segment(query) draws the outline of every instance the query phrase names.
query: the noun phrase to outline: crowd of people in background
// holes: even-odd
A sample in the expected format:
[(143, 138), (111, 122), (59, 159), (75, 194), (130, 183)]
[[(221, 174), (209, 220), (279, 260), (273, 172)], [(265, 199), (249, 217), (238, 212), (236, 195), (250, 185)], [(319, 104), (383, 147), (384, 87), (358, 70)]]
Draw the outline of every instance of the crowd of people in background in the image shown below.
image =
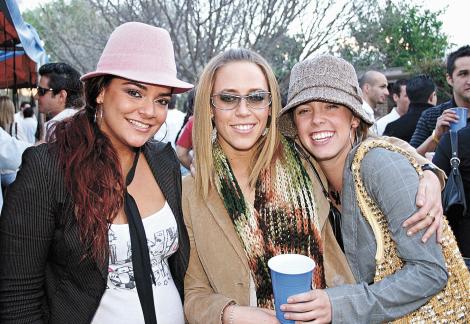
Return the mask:
[[(389, 84), (385, 74), (371, 69), (358, 77), (353, 66), (341, 59), (325, 54), (297, 63), (291, 73), (288, 94), (283, 107), (276, 77), (268, 62), (260, 54), (248, 49), (229, 49), (212, 58), (199, 76), (197, 87), (178, 79), (172, 42), (166, 29), (133, 22), (121, 25), (112, 32), (95, 71), (82, 75), (67, 63), (49, 63), (40, 67), (34, 102), (22, 101), (16, 113), (14, 103), (8, 96), (0, 96), (0, 322), (109, 323), (277, 323), (267, 260), (281, 253), (305, 254), (316, 262), (312, 285), (318, 289), (293, 297), (281, 307), (287, 319), (303, 322), (388, 322), (414, 312), (445, 288), (448, 280), (457, 274), (449, 272), (440, 245), (444, 221), (440, 196), (451, 167), (450, 123), (459, 120), (452, 107), (470, 108), (470, 46), (461, 47), (447, 56), (447, 81), (452, 89), (452, 99), (437, 106), (437, 86), (430, 76), (421, 74)], [(404, 264), (401, 270), (376, 281), (375, 235), (356, 199), (354, 165), (357, 152), (370, 143), (380, 145), (365, 156), (361, 176), (367, 190), (381, 211)], [(465, 215), (446, 215), (458, 243), (457, 259), (470, 268), (470, 124), (458, 132), (460, 166), (468, 208)], [(387, 103), (389, 95), (395, 105), (384, 117), (378, 118), (378, 107)], [(463, 292), (467, 309), (459, 319), (470, 320), (469, 292)], [(175, 95), (187, 92), (181, 99)]]

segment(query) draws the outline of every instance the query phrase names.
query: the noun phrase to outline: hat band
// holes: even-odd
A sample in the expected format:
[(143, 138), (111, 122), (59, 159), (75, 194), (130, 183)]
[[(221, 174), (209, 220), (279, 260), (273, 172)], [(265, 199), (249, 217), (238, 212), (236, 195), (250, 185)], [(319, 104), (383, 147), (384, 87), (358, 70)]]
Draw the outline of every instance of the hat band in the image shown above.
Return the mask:
[(297, 80), (292, 84), (290, 86), (290, 95), (288, 99), (289, 102), (293, 100), (298, 94), (310, 88), (330, 88), (341, 91), (358, 99), (361, 104), (362, 102), (361, 91), (358, 85), (354, 85), (342, 79), (337, 78), (336, 76), (328, 75), (312, 74), (314, 75), (309, 75)]

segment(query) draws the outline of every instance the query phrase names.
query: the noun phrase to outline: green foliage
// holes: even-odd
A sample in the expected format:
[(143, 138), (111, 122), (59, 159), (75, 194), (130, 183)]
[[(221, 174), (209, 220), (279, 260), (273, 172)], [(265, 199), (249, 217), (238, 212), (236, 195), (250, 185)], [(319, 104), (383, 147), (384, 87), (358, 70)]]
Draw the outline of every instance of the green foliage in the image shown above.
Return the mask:
[(298, 61), (304, 49), (302, 42), (299, 39), (298, 35), (290, 36), (285, 34), (275, 39), (266, 39), (258, 43), (254, 50), (263, 55), (273, 69), (279, 84), (282, 96), (287, 97), (290, 73), (291, 69)]
[(377, 1), (370, 0), (369, 10), (359, 12), (357, 21), (350, 26), (351, 30), (350, 38), (339, 48), (340, 55), (354, 64), (357, 69), (362, 70), (373, 68), (378, 69), (384, 69), (392, 67), (403, 67), (408, 70), (414, 69), (424, 61), (439, 59), (443, 58), (448, 44), (448, 36), (441, 32), (442, 22), (438, 19), (442, 11), (433, 12), (429, 10), (424, 10), (421, 6), (407, 3), (394, 4), (389, 0), (384, 9), (377, 5)]
[(105, 45), (109, 35), (112, 30), (97, 10), (92, 7), (87, 0), (54, 0), (44, 4), (33, 10), (28, 10), (23, 13), (24, 20), (34, 26), (41, 38), (45, 42), (44, 46), (51, 62), (55, 62), (59, 61), (68, 63), (75, 67), (79, 72), (84, 73), (92, 70), (96, 65), (97, 59)]

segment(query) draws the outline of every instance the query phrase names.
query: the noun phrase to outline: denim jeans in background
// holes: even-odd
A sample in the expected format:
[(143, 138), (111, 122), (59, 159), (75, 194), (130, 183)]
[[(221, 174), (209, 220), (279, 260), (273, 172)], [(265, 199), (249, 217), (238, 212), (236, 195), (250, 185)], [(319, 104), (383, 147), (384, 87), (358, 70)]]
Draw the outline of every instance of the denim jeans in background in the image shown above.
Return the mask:
[[(3, 197), (2, 188), (0, 184), (0, 215), (1, 213), (1, 212), (3, 204)], [(1, 173), (0, 175), (0, 183), (1, 181)]]
[(3, 203), (3, 193), (5, 188), (15, 181), (16, 177), (16, 172), (11, 172), (9, 173), (4, 173), (0, 174), (0, 214), (2, 209)]
[(470, 272), (470, 258), (465, 258), (464, 256), (464, 260), (467, 267)]

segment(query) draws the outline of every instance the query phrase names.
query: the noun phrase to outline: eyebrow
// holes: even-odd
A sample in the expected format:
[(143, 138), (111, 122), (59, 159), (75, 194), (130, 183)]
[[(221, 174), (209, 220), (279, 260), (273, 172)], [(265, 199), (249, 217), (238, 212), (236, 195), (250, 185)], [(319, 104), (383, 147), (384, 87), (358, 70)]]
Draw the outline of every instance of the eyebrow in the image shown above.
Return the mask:
[[(265, 89), (259, 88), (255, 88), (253, 89), (249, 89), (247, 93), (250, 94), (254, 92), (268, 92), (270, 91)], [(230, 92), (234, 93), (238, 93), (240, 92), (236, 89), (223, 89), (219, 91), (219, 93)]]
[[(148, 90), (148, 87), (141, 83), (134, 81), (126, 81), (128, 82), (124, 82), (123, 85), (133, 85), (138, 87), (139, 88), (143, 90)], [(168, 92), (170, 93), (163, 93), (159, 94), (159, 96), (170, 97), (172, 96), (172, 92)]]

